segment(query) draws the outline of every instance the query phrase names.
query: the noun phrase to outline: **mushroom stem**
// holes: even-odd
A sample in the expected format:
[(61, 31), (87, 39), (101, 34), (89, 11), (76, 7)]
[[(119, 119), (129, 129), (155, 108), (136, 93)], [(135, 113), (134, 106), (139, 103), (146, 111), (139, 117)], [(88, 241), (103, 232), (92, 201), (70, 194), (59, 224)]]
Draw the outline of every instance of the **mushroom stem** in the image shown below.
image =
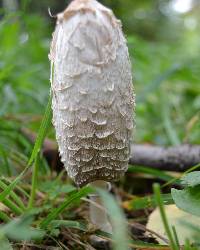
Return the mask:
[[(90, 203), (90, 212), (89, 210), (90, 218), (91, 222), (95, 225), (101, 230), (108, 233), (112, 233), (112, 227), (107, 215), (106, 208), (105, 208), (99, 195), (98, 194), (97, 194), (90, 195), (90, 197), (91, 202)], [(105, 181), (98, 180), (91, 183), (91, 186), (103, 189), (108, 189), (108, 185), (109, 183)]]

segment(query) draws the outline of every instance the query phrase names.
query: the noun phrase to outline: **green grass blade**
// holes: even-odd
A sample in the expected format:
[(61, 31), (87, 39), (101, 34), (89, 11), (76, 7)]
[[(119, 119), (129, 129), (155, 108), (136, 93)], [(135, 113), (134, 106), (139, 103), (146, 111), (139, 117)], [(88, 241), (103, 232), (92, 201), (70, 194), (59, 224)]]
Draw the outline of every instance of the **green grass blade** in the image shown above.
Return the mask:
[(30, 166), (36, 158), (38, 153), (40, 152), (44, 139), (47, 133), (47, 131), (51, 123), (52, 114), (51, 105), (51, 101), (52, 99), (50, 95), (48, 102), (43, 119), (40, 127), (36, 141), (34, 145), (34, 147), (30, 158), (28, 164)]
[(170, 114), (169, 103), (166, 99), (165, 93), (161, 93), (161, 112), (163, 123), (163, 125), (165, 129), (169, 139), (170, 143), (175, 146), (181, 144), (181, 142), (176, 131), (171, 119)]
[(113, 231), (112, 237), (114, 245), (114, 250), (127, 250), (129, 249), (128, 244), (127, 229), (127, 225), (125, 217), (121, 209), (117, 204), (115, 200), (112, 195), (105, 191), (100, 189), (97, 189), (97, 191), (100, 195), (105, 206), (107, 210), (112, 223)]
[(159, 208), (161, 217), (163, 222), (164, 227), (169, 240), (171, 249), (174, 250), (179, 250), (179, 247), (176, 243), (174, 239), (168, 223), (166, 215), (164, 209), (164, 207), (160, 191), (160, 185), (158, 184), (154, 184), (153, 187), (154, 192), (157, 204)]
[(40, 227), (43, 228), (47, 227), (51, 221), (56, 219), (60, 213), (61, 213), (65, 210), (64, 209), (77, 202), (80, 201), (81, 198), (92, 192), (92, 189), (89, 187), (83, 187), (83, 188), (78, 191), (77, 191), (69, 196), (58, 208), (55, 208), (45, 219), (44, 218), (40, 224)]
[(30, 167), (28, 166), (19, 174), (21, 175), (18, 175), (14, 181), (10, 183), (10, 184), (5, 190), (0, 193), (0, 202), (2, 202), (7, 196), (7, 194), (8, 196), (13, 189), (14, 189), (17, 184), (21, 179), (28, 169)]
[(149, 167), (137, 166), (130, 166), (129, 165), (128, 172), (133, 173), (141, 173), (148, 174), (165, 181), (172, 181), (170, 180), (174, 179), (174, 177), (168, 174), (167, 174), (163, 171), (155, 169)]
[(3, 236), (1, 237), (0, 238), (0, 242), (1, 250), (14, 250), (11, 244), (8, 239)]
[(180, 246), (180, 245), (177, 233), (175, 227), (176, 226), (172, 226), (172, 230), (177, 247), (178, 246)]
[(69, 220), (53, 220), (52, 222), (51, 220), (50, 226), (54, 228), (64, 227), (67, 228), (72, 228), (80, 230), (86, 232), (88, 229), (86, 224), (82, 222)]
[[(137, 210), (148, 208), (151, 208), (156, 207), (156, 199), (155, 195), (148, 195), (150, 196), (140, 197), (139, 198), (137, 197), (133, 198), (130, 202), (129, 200), (129, 205), (130, 209)], [(165, 205), (174, 204), (174, 202), (172, 198), (171, 194), (162, 194), (162, 199)]]
[(10, 219), (8, 215), (2, 211), (0, 211), (0, 219), (6, 223), (10, 221)]
[(146, 98), (147, 95), (152, 92), (159, 88), (159, 86), (163, 83), (168, 79), (182, 67), (182, 66), (183, 65), (175, 64), (168, 69), (164, 72), (159, 75), (153, 80), (147, 86), (139, 96), (138, 94), (137, 101), (138, 102), (144, 102)]
[(41, 149), (46, 135), (49, 127), (51, 123), (52, 116), (51, 103), (51, 99), (52, 101), (51, 94), (48, 101), (48, 102), (43, 119), (42, 120), (38, 134), (31, 156), (28, 163), (29, 167), (35, 160), (34, 168), (33, 166), (32, 186), (31, 193), (28, 206), (30, 210), (33, 206), (36, 192), (37, 184), (38, 169), (39, 159), (39, 153)]
[(11, 175), (11, 171), (7, 156), (5, 151), (3, 147), (0, 145), (0, 152), (2, 155), (2, 157), (4, 161), (6, 171), (8, 176), (10, 177)]
[[(19, 184), (21, 183), (18, 183), (15, 187), (16, 190), (26, 197), (29, 198), (30, 196), (23, 188), (18, 185)], [(4, 177), (1, 178), (1, 179), (6, 185), (10, 185), (12, 182), (12, 181)]]
[(23, 214), (24, 211), (13, 202), (10, 200), (6, 198), (5, 198), (3, 202), (2, 203), (10, 209), (14, 214), (19, 215)]
[(179, 177), (178, 178), (174, 178), (163, 185), (162, 184), (162, 188), (170, 185), (177, 182), (179, 180), (185, 175), (191, 172), (200, 168), (200, 164), (198, 164), (190, 168), (186, 171)]
[(39, 160), (39, 154), (37, 154), (36, 157), (33, 170), (32, 177), (32, 181), (31, 194), (29, 200), (28, 208), (31, 209), (33, 207), (36, 194), (37, 182), (38, 176)]
[[(19, 196), (13, 191), (10, 192), (10, 198), (11, 196), (16, 203), (16, 205), (17, 203), (19, 207), (23, 210), (25, 210), (25, 207), (23, 202)], [(8, 187), (4, 182), (0, 180), (0, 188), (4, 190)]]
[(4, 225), (0, 225), (0, 235), (3, 235), (9, 238), (9, 239), (18, 240), (16, 241), (25, 240), (29, 241), (32, 240), (37, 239), (41, 240), (43, 237), (45, 232), (42, 230), (35, 228), (32, 227), (33, 217), (29, 215), (27, 215), (23, 216), (19, 217), (21, 218), (13, 219), (8, 223)]

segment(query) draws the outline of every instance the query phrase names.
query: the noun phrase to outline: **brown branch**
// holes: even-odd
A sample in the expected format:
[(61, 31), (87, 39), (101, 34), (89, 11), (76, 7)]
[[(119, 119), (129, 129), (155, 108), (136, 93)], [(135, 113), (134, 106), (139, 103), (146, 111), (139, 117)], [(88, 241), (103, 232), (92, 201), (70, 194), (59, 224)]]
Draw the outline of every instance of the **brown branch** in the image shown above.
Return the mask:
[(184, 171), (191, 167), (196, 165), (200, 163), (200, 145), (191, 145), (185, 144), (177, 146), (171, 147), (164, 147), (148, 145), (143, 145), (138, 144), (134, 145), (131, 145), (131, 154), (129, 162), (131, 165), (147, 166), (158, 169), (172, 171)]
[[(192, 145), (184, 144), (179, 146), (171, 147), (165, 147), (149, 145), (141, 144), (131, 144), (131, 154), (130, 158), (129, 163), (133, 165), (151, 167), (157, 169), (165, 170), (170, 171), (184, 171), (191, 167), (196, 165), (200, 163), (200, 145)], [(43, 147), (43, 153), (48, 162), (55, 170), (60, 171), (62, 168), (62, 164), (60, 160), (59, 155), (57, 148), (57, 144), (52, 140), (46, 138)], [(32, 142), (34, 143), (36, 137), (35, 133), (27, 129), (21, 129), (21, 133)]]

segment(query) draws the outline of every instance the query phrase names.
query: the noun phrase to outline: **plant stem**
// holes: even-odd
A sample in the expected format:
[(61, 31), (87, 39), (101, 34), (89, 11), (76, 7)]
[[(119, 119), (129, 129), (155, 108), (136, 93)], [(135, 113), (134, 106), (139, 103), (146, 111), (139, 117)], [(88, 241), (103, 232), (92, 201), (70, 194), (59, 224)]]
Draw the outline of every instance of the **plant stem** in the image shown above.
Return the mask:
[(36, 194), (37, 186), (38, 173), (39, 161), (39, 153), (38, 153), (35, 160), (33, 169), (32, 178), (32, 185), (31, 192), (29, 200), (28, 209), (31, 209), (34, 205), (35, 198)]
[(172, 250), (179, 250), (179, 246), (177, 246), (170, 229), (165, 212), (163, 202), (161, 197), (160, 186), (160, 185), (156, 183), (156, 184), (153, 185), (153, 188), (155, 196), (156, 202), (159, 208), (161, 217), (163, 222), (164, 227), (169, 240), (170, 246)]
[[(99, 195), (97, 194), (94, 194), (90, 195), (90, 197), (91, 202), (90, 203), (90, 219), (93, 224), (103, 231), (108, 233), (112, 233), (112, 227), (108, 219), (108, 215), (107, 214), (106, 209), (103, 204)], [(94, 187), (98, 188), (107, 189), (107, 185), (108, 183), (104, 181), (96, 181), (91, 183), (91, 186)]]
[(177, 246), (179, 246), (180, 245), (177, 233), (175, 227), (176, 226), (172, 226), (172, 229), (175, 241)]

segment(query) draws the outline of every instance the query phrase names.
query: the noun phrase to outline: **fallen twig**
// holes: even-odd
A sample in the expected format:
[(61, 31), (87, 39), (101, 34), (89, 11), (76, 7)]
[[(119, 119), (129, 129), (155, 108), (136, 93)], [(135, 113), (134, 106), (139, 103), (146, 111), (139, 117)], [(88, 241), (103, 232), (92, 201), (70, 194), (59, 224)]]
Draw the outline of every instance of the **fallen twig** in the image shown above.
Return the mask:
[(158, 169), (170, 171), (184, 171), (191, 167), (196, 165), (200, 163), (200, 145), (191, 145), (185, 144), (177, 146), (171, 147), (164, 147), (149, 145), (141, 145), (137, 144), (135, 145), (131, 145), (131, 151), (130, 164), (142, 166), (147, 166)]

